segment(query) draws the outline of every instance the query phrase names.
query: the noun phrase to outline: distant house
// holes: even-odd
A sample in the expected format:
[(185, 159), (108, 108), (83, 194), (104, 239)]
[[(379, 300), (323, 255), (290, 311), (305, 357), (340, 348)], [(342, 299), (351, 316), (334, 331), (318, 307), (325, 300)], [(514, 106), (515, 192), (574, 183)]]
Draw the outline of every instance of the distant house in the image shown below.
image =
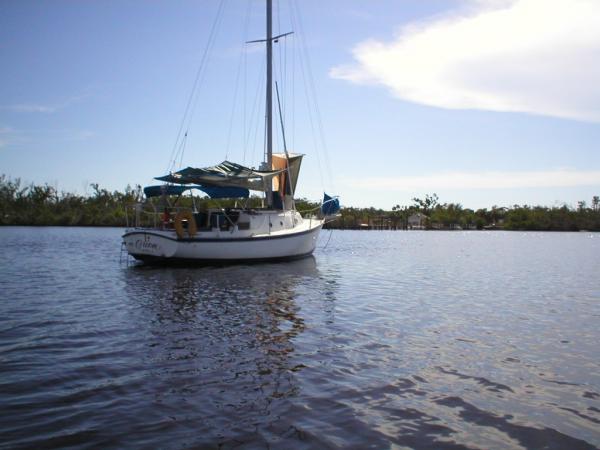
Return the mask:
[(425, 225), (428, 218), (425, 214), (419, 212), (419, 213), (412, 214), (412, 215), (408, 217), (407, 223), (408, 229), (425, 229)]
[(392, 230), (392, 225), (391, 220), (389, 217), (382, 215), (378, 216), (370, 217), (368, 227), (372, 230)]

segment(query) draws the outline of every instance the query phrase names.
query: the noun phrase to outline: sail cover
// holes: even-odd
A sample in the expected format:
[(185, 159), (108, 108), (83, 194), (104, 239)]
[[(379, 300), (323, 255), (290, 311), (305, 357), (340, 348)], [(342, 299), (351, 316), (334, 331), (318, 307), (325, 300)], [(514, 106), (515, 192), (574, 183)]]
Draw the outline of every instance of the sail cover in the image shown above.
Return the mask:
[(283, 171), (274, 180), (273, 191), (279, 191), (281, 196), (291, 195), (295, 192), (301, 164), (304, 154), (295, 154), (289, 153), (287, 154), (277, 153), (272, 154), (272, 165), (273, 169)]
[(235, 187), (239, 187), (253, 190), (264, 191), (268, 181), (284, 170), (260, 171), (245, 167), (241, 165), (227, 161), (225, 161), (220, 164), (215, 166), (204, 168), (196, 168), (188, 167), (179, 171), (160, 177), (154, 179), (170, 183), (183, 184), (198, 184), (204, 186)]
[(193, 185), (189, 186), (175, 185), (170, 185), (167, 184), (163, 185), (148, 186), (144, 188), (144, 194), (149, 198), (164, 195), (182, 195), (186, 190), (195, 189), (201, 190), (211, 198), (215, 199), (224, 198), (249, 198), (249, 190), (244, 188), (236, 187), (205, 186)]
[(339, 212), (340, 208), (339, 198), (331, 196), (324, 192), (324, 196), (321, 208), (321, 212), (326, 216), (331, 216), (336, 214)]

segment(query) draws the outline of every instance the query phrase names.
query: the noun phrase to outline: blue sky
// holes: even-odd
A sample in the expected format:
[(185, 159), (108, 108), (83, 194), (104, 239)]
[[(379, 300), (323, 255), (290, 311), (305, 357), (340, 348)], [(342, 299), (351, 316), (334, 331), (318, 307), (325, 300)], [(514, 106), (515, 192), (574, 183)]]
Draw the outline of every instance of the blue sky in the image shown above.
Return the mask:
[[(306, 154), (297, 195), (318, 200), (324, 189), (341, 196), (343, 205), (384, 207), (410, 204), (412, 197), (437, 192), (442, 202), (459, 202), (473, 208), (519, 204), (574, 204), (600, 194), (600, 65), (600, 4), (589, 0), (395, 0), (359, 1), (273, 0), (281, 15), (275, 24), (276, 31), (296, 33), (276, 44), (276, 77), (282, 88), (289, 148)], [(89, 192), (89, 183), (96, 182), (110, 189), (122, 189), (128, 184), (146, 184), (165, 172), (220, 1), (59, 1), (50, 2), (7, 1), (0, 4), (0, 173), (29, 182), (50, 183), (65, 191)], [(188, 129), (183, 165), (206, 166), (228, 159), (257, 166), (261, 157), (264, 102), (255, 102), (261, 93), (264, 52), (261, 45), (242, 42), (264, 36), (263, 1), (226, 0), (212, 50), (194, 101), (196, 105)], [(326, 146), (322, 141), (314, 105), (303, 49), (307, 50)]]

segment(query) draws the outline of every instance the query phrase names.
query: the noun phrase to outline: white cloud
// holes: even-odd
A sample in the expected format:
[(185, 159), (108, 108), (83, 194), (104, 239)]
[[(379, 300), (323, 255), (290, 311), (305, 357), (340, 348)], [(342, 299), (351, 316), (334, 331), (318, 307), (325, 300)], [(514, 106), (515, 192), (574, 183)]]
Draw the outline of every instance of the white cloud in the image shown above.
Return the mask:
[(53, 113), (62, 107), (59, 105), (53, 105), (31, 104), (16, 104), (14, 105), (10, 105), (3, 108), (8, 109), (16, 112), (31, 113)]
[(0, 148), (6, 147), (7, 146), (9, 142), (6, 138), (13, 130), (11, 127), (0, 125)]
[(40, 113), (53, 114), (78, 102), (90, 96), (89, 93), (82, 93), (84, 94), (72, 96), (58, 103), (53, 104), (31, 103), (20, 103), (0, 106), (1, 109), (7, 110), (20, 113)]
[(412, 176), (388, 178), (384, 177), (368, 178), (353, 182), (354, 185), (364, 189), (406, 191), (411, 191), (441, 189), (452, 189), (461, 190), (538, 188), (593, 186), (600, 186), (600, 170), (585, 171), (558, 169), (559, 170), (539, 171), (507, 172), (492, 171), (476, 173), (460, 172), (441, 173), (421, 176)]
[(9, 126), (0, 125), (0, 148), (12, 147), (35, 143), (35, 144), (46, 143), (86, 141), (93, 138), (98, 135), (94, 131), (82, 129), (68, 129), (64, 128), (60, 129), (16, 129)]
[(359, 83), (381, 84), (389, 87), (396, 96), (409, 101), (443, 108), (522, 112), (589, 121), (600, 122), (600, 0), (471, 0), (466, 9), (453, 14), (402, 27), (392, 43), (370, 40), (358, 44), (353, 50), (355, 65), (333, 67), (329, 74), (333, 77)]

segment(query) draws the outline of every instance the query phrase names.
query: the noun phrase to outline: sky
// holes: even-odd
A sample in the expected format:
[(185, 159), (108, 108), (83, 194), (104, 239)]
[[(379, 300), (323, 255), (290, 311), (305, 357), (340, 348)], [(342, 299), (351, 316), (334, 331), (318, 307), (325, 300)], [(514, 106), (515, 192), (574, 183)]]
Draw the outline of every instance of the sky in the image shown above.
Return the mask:
[[(295, 32), (275, 43), (275, 76), (280, 90), (287, 149), (306, 154), (296, 196), (318, 200), (324, 191), (339, 196), (344, 206), (389, 208), (412, 203), (412, 198), (437, 193), (441, 202), (458, 203), (470, 208), (523, 204), (553, 206), (588, 201), (600, 193), (600, 35), (600, 0), (275, 0), (274, 33)], [(264, 0), (51, 1), (0, 1), (0, 173), (27, 183), (49, 183), (62, 191), (91, 193), (90, 182), (115, 191), (128, 185), (157, 183), (151, 178), (165, 174), (172, 168), (209, 166), (227, 159), (258, 168), (264, 149), (264, 44), (245, 42), (264, 37)], [(276, 150), (283, 150), (281, 130), (277, 126)]]

